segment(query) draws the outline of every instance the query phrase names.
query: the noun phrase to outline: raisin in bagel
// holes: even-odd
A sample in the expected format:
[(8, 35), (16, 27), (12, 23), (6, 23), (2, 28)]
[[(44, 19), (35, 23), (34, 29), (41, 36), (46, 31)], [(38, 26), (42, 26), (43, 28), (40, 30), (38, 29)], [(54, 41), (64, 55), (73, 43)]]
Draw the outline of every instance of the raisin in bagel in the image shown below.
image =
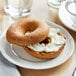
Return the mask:
[(29, 53), (31, 55), (37, 58), (44, 59), (49, 59), (54, 58), (60, 55), (60, 54), (63, 50), (65, 45), (66, 39), (60, 31), (59, 29), (51, 28), (50, 32), (49, 33), (48, 37), (47, 37), (42, 41), (39, 43), (32, 45), (28, 45), (30, 46), (23, 47), (25, 51)]
[[(26, 18), (28, 19), (25, 18), (21, 18), (23, 19), (20, 19), (16, 22), (11, 25), (8, 29), (6, 33), (6, 38), (8, 41), (9, 42), (13, 44), (15, 44), (21, 46), (32, 45), (42, 41), (43, 40), (48, 36), (49, 30), (49, 26), (44, 22), (40, 20), (32, 19)], [(32, 32), (30, 34), (26, 34), (26, 32), (29, 32), (27, 31)]]

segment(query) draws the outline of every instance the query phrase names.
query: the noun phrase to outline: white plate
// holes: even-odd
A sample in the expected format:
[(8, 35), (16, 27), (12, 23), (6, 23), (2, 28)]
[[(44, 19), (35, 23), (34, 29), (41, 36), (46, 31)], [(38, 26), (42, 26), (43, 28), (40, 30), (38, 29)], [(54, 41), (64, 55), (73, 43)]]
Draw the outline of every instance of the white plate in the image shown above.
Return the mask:
[(26, 52), (25, 52), (23, 48), (19, 46), (10, 44), (8, 43), (5, 37), (5, 34), (2, 35), (0, 41), (1, 41), (0, 44), (0, 48), (1, 52), (6, 59), (15, 64), (22, 67), (32, 69), (46, 69), (55, 67), (62, 64), (63, 63), (67, 60), (69, 59), (72, 54), (74, 50), (74, 41), (70, 34), (62, 27), (58, 25), (51, 22), (48, 22), (47, 20), (47, 24), (51, 27), (59, 28), (63, 34), (66, 38), (66, 42), (65, 47), (62, 53), (57, 57), (53, 59), (47, 60), (38, 59), (33, 57)]
[(60, 8), (59, 9), (59, 13), (58, 14), (60, 19), (65, 26), (74, 31), (76, 31), (76, 26), (75, 28), (74, 24), (71, 19), (70, 15), (65, 8), (65, 3), (66, 1), (62, 3)]
[(48, 0), (48, 6), (50, 6), (54, 8), (59, 8), (61, 3), (59, 2), (54, 1), (56, 0)]

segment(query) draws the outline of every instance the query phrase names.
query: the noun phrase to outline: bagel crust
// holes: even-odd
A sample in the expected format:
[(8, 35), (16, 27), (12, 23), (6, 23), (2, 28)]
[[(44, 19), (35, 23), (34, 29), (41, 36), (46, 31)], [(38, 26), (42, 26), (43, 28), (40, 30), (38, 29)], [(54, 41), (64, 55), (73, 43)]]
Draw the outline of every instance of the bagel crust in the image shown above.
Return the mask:
[(58, 49), (60, 50), (49, 52), (37, 52), (28, 48), (29, 47), (23, 47), (25, 51), (29, 53), (31, 55), (37, 58), (44, 59), (51, 59), (56, 57), (59, 56), (62, 51), (63, 51), (65, 44), (63, 45)]
[[(40, 20), (25, 18), (21, 18), (23, 19), (20, 19), (9, 27), (6, 33), (6, 37), (7, 41), (13, 44), (15, 44), (21, 46), (26, 46), (35, 44), (42, 41), (43, 40), (48, 36), (49, 30), (49, 26), (44, 22)], [(29, 32), (31, 33), (27, 34), (25, 33), (29, 31)]]

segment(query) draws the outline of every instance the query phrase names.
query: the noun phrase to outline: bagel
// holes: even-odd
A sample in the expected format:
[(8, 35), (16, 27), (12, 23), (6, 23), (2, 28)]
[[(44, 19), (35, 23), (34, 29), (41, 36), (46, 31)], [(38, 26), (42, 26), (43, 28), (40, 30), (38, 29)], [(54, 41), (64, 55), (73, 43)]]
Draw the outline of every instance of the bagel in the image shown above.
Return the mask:
[[(30, 46), (23, 47), (25, 51), (29, 53), (31, 55), (37, 58), (44, 59), (51, 59), (56, 57), (60, 55), (60, 54), (63, 50), (65, 45), (66, 39), (60, 31), (59, 29), (51, 28), (50, 32), (49, 33), (48, 37), (47, 37), (42, 41), (41, 42), (34, 45), (30, 45)], [(48, 48), (49, 49), (46, 48), (47, 46)], [(44, 46), (43, 47), (43, 45), (44, 45)]]
[[(8, 29), (6, 33), (6, 37), (7, 41), (13, 44), (15, 44), (21, 46), (26, 46), (35, 44), (42, 41), (43, 40), (48, 36), (49, 30), (49, 26), (44, 22), (40, 20), (25, 18), (21, 18), (23, 19), (20, 19), (16, 22), (11, 25)], [(31, 32), (28, 34), (26, 34), (26, 32)]]
[(44, 59), (52, 59), (56, 57), (63, 51), (65, 44), (63, 45), (58, 49), (60, 50), (49, 52), (37, 52), (28, 48), (29, 47), (23, 47), (25, 51), (26, 51), (31, 55), (37, 58)]

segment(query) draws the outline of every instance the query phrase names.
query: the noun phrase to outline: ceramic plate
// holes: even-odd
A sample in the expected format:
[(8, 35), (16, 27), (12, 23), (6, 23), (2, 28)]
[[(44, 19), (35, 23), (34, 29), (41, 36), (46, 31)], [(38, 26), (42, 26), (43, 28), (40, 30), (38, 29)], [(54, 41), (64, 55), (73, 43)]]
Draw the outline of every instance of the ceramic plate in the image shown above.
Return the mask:
[(66, 4), (65, 0), (61, 5), (61, 7), (59, 9), (59, 13), (58, 14), (60, 19), (65, 26), (74, 31), (76, 31), (76, 27), (73, 25), (75, 25), (72, 21), (70, 15), (65, 8), (65, 2)]
[(4, 34), (1, 35), (0, 42), (1, 40), (0, 44), (0, 48), (1, 52), (6, 59), (12, 63), (24, 68), (35, 69), (46, 69), (55, 67), (60, 65), (66, 61), (70, 58), (74, 50), (74, 41), (72, 37), (68, 32), (67, 30), (60, 26), (54, 23), (47, 21), (46, 22), (50, 27), (59, 28), (63, 34), (66, 38), (66, 42), (65, 47), (62, 53), (57, 57), (53, 59), (46, 60), (40, 59), (38, 59), (30, 55), (26, 52), (24, 50), (22, 47), (15, 45), (13, 45), (7, 42), (5, 35), (5, 31)]

